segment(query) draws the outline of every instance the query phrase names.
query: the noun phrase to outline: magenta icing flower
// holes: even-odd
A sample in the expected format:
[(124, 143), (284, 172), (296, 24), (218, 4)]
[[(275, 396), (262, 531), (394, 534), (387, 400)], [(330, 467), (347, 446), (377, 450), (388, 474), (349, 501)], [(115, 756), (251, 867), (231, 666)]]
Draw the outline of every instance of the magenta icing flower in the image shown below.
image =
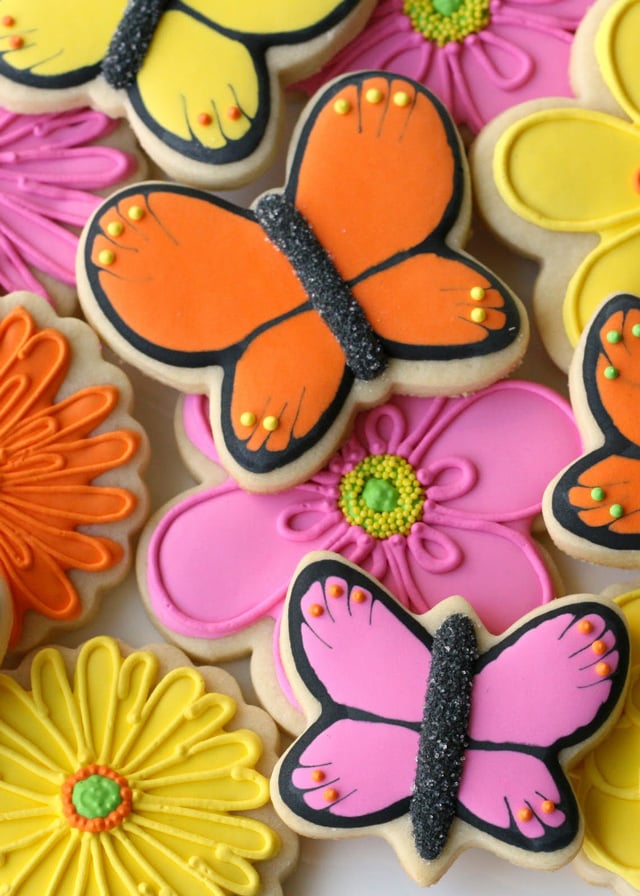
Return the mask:
[(49, 298), (40, 276), (71, 286), (75, 284), (75, 258), (78, 239), (76, 228), (82, 228), (101, 200), (93, 191), (102, 191), (116, 184), (129, 174), (134, 166), (134, 158), (112, 147), (93, 144), (111, 133), (116, 124), (105, 115), (89, 109), (41, 115), (19, 115), (0, 109), (0, 288), (4, 293), (27, 289)]
[(422, 82), (443, 101), (459, 124), (466, 124), (474, 133), (503, 110), (524, 101), (544, 96), (572, 96), (568, 73), (570, 48), (574, 31), (593, 0), (380, 0), (366, 28), (316, 75), (297, 85), (310, 93), (332, 78), (350, 70), (381, 69), (395, 72)]
[[(168, 631), (191, 638), (218, 639), (240, 632), (267, 616), (279, 618), (289, 581), (299, 560), (312, 549), (336, 551), (379, 578), (412, 612), (421, 613), (450, 594), (463, 594), (492, 632), (502, 631), (525, 613), (553, 597), (553, 582), (530, 532), (547, 482), (580, 451), (579, 436), (567, 402), (541, 385), (507, 380), (465, 398), (448, 399), (396, 396), (385, 405), (358, 415), (351, 436), (326, 467), (305, 483), (277, 494), (246, 494), (232, 479), (216, 487), (197, 488), (162, 510), (147, 530), (146, 578), (141, 584), (153, 613)], [(185, 427), (191, 442), (215, 459), (203, 398), (192, 397), (186, 400)]]

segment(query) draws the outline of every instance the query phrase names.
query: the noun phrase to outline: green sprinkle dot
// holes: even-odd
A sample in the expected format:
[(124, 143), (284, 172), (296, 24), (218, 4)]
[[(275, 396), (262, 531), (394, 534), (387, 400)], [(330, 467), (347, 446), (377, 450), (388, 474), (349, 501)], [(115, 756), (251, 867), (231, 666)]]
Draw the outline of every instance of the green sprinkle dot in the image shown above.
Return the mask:
[(98, 774), (94, 774), (75, 783), (72, 793), (72, 802), (77, 813), (87, 818), (105, 818), (121, 804), (122, 798), (119, 784), (112, 779)]
[(600, 487), (594, 487), (591, 491), (591, 498), (595, 501), (601, 502), (606, 496), (605, 490)]
[(635, 324), (632, 328), (632, 332), (633, 336), (638, 337), (640, 337), (640, 324)]
[(622, 333), (619, 331), (614, 329), (607, 332), (606, 337), (607, 341), (611, 344), (618, 344), (622, 339)]
[(623, 516), (624, 512), (623, 506), (617, 503), (609, 507), (609, 512), (612, 517), (617, 519)]
[(616, 379), (619, 375), (618, 369), (611, 365), (605, 368), (604, 373), (605, 378), (612, 380)]

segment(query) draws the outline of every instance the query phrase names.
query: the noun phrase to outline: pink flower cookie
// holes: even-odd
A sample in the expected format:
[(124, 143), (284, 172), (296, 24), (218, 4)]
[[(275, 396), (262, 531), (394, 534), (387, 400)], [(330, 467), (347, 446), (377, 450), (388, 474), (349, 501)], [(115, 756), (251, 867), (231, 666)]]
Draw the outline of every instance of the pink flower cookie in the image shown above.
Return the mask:
[(316, 75), (298, 85), (310, 93), (332, 78), (348, 70), (379, 69), (397, 72), (421, 82), (434, 91), (450, 110), (456, 122), (476, 132), (497, 114), (518, 103), (542, 96), (572, 96), (568, 74), (571, 37), (592, 0), (434, 0), (380, 0), (367, 27)]
[[(357, 417), (353, 434), (324, 469), (300, 486), (272, 495), (247, 494), (231, 478), (221, 485), (200, 487), (162, 508), (145, 530), (139, 555), (139, 582), (151, 613), (166, 635), (197, 656), (216, 661), (254, 650), (254, 669), (273, 662), (271, 642), (273, 623), (279, 621), (290, 574), (303, 555), (311, 550), (335, 550), (379, 577), (411, 611), (421, 613), (451, 594), (465, 594), (491, 632), (501, 632), (526, 612), (554, 597), (554, 582), (530, 533), (547, 481), (581, 449), (578, 433), (567, 404), (546, 387), (508, 380), (462, 399), (397, 398)], [(203, 398), (191, 397), (185, 401), (184, 422), (187, 436), (212, 459), (216, 457)], [(254, 679), (261, 699), (286, 727), (295, 728), (301, 721), (269, 675)], [(205, 471), (193, 445), (187, 449), (187, 464)]]
[[(124, 181), (133, 173), (141, 174), (139, 161), (131, 153), (135, 144), (124, 128), (111, 140), (116, 123), (103, 114), (89, 109), (38, 115), (18, 115), (0, 108), (0, 291), (5, 293), (26, 289), (50, 299), (54, 296), (57, 311), (70, 314), (75, 300), (75, 259), (78, 241), (77, 233), (100, 204), (101, 194)], [(122, 152), (120, 145), (130, 151)]]
[(578, 806), (565, 772), (614, 724), (624, 691), (629, 660), (629, 639), (624, 619), (612, 603), (587, 595), (573, 595), (531, 612), (501, 637), (490, 637), (462, 598), (451, 598), (420, 619), (410, 614), (374, 579), (333, 554), (317, 553), (303, 559), (292, 582), (283, 618), (281, 649), (284, 665), (309, 726), (281, 760), (271, 779), (275, 808), (290, 827), (307, 837), (334, 838), (372, 834), (388, 839), (408, 873), (421, 885), (435, 883), (462, 850), (480, 846), (525, 867), (550, 870), (568, 862), (579, 849), (583, 831)]

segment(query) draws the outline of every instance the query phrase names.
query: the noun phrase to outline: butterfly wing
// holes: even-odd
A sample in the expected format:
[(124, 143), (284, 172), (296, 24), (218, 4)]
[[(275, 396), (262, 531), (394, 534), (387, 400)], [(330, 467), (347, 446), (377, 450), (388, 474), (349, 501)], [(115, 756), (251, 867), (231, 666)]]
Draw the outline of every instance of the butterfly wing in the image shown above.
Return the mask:
[(584, 408), (593, 420), (586, 433), (587, 446), (597, 446), (568, 467), (549, 488), (551, 511), (548, 515), (548, 524), (553, 538), (572, 545), (583, 556), (621, 565), (632, 563), (640, 546), (640, 428), (635, 410), (640, 396), (640, 340), (634, 329), (640, 334), (640, 298), (622, 294), (613, 297), (603, 305), (594, 317), (586, 333), (581, 368), (576, 367), (571, 376), (576, 382), (574, 402)]

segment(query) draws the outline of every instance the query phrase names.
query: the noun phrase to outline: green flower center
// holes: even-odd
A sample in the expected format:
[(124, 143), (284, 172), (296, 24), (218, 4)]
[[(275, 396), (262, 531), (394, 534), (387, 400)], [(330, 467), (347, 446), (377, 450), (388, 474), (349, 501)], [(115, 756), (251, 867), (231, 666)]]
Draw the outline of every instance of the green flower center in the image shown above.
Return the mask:
[(468, 35), (480, 32), (486, 28), (490, 20), (489, 8), (491, 0), (404, 0), (404, 11), (410, 20), (413, 28), (428, 40), (436, 43), (441, 47), (451, 42), (462, 42)]
[(348, 523), (362, 527), (369, 535), (379, 539), (385, 539), (395, 534), (408, 535), (413, 524), (421, 518), (425, 499), (425, 494), (410, 463), (403, 458), (395, 455), (384, 454), (367, 456), (350, 471), (344, 475), (340, 483), (339, 507)]
[(122, 801), (121, 788), (115, 780), (98, 774), (94, 774), (75, 783), (72, 793), (72, 802), (77, 814), (87, 818), (105, 818), (119, 806)]

